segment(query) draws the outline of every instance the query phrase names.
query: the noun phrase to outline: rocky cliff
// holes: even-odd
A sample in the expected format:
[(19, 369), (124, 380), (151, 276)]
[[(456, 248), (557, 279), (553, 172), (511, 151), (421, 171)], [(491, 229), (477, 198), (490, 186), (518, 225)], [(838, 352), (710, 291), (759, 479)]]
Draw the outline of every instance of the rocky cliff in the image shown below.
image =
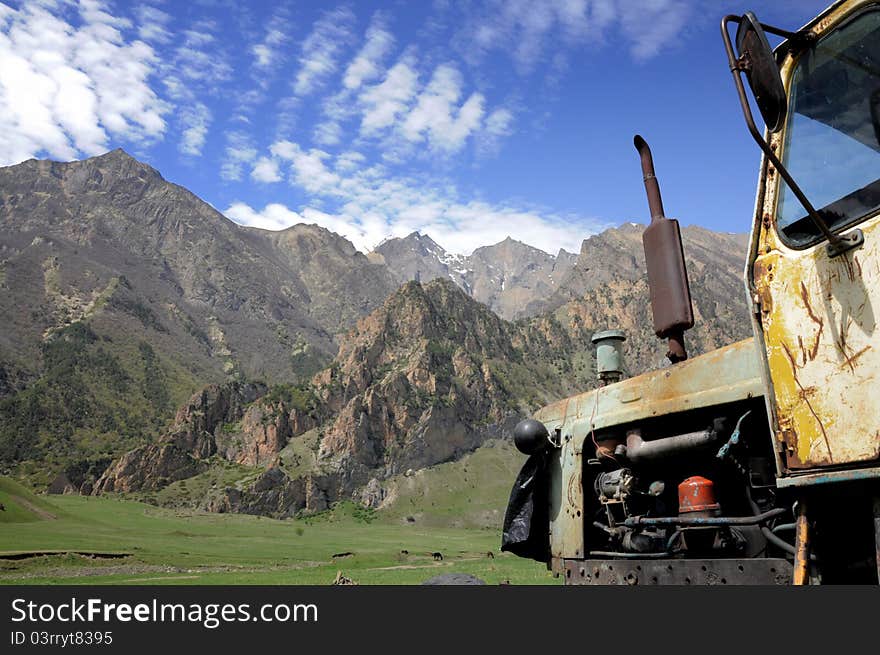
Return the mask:
[(276, 233), (236, 225), (185, 189), (164, 180), (158, 172), (119, 150), (70, 164), (35, 160), (0, 169), (0, 307), (6, 321), (0, 335), (0, 461), (7, 464), (48, 457), (103, 456), (158, 435), (176, 407), (203, 385), (235, 379), (261, 379), (273, 384), (307, 380), (335, 356), (337, 335), (382, 302), (398, 286), (386, 267), (373, 264), (344, 238), (314, 225), (298, 225)]
[[(566, 334), (550, 320), (539, 328), (508, 323), (449, 281), (438, 279), (427, 284), (407, 283), (340, 339), (340, 350), (333, 362), (307, 385), (275, 389), (245, 406), (245, 386), (211, 388), (196, 396), (179, 413), (174, 425), (159, 442), (128, 452), (115, 461), (95, 487), (96, 493), (156, 489), (172, 481), (200, 474), (214, 457), (267, 470), (255, 480), (227, 487), (222, 495), (207, 500), (208, 509), (284, 515), (323, 509), (336, 500), (354, 497), (372, 503), (382, 502), (381, 481), (396, 474), (454, 460), (480, 446), (488, 437), (507, 435), (518, 416), (529, 413), (544, 402), (576, 389), (552, 360), (554, 354), (568, 348)], [(316, 439), (305, 466), (298, 460), (292, 468), (284, 456), (309, 432)]]

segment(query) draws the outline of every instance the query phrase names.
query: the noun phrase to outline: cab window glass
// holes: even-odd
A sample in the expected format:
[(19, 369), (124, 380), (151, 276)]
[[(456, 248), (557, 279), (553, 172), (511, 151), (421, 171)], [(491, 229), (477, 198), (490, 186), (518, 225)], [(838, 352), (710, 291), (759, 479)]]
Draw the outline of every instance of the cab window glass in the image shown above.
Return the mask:
[[(853, 223), (880, 208), (880, 11), (874, 9), (862, 14), (823, 38), (801, 55), (792, 78), (783, 162), (806, 195), (833, 230)], [(789, 188), (784, 183), (777, 210), (777, 226), (793, 245), (802, 246), (817, 242), (822, 236)]]

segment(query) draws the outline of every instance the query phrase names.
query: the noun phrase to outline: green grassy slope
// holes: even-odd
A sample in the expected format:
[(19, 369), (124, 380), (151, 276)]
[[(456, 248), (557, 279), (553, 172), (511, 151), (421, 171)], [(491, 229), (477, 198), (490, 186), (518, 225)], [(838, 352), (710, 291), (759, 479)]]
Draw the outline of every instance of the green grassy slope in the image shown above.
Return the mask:
[[(0, 504), (4, 508), (0, 513), (0, 524), (12, 524), (52, 520), (63, 513), (53, 504), (33, 494), (20, 484), (6, 477), (0, 477)], [(7, 534), (16, 529), (12, 526), (4, 526), (2, 533)]]
[(390, 480), (391, 497), (387, 507), (380, 512), (385, 520), (406, 520), (409, 516), (421, 525), (440, 527), (481, 528), (500, 535), (503, 517), (512, 484), (525, 458), (507, 441), (493, 440), (457, 461), (442, 464), (415, 472), (412, 476), (399, 475)]
[[(82, 551), (132, 554), (119, 560), (63, 554), (0, 561), (0, 584), (40, 583), (99, 584), (329, 584), (339, 571), (361, 584), (418, 584), (437, 574), (456, 572), (475, 574), (490, 583), (547, 584), (556, 582), (541, 564), (498, 552), (503, 505), (494, 507), (512, 481), (506, 468), (516, 462), (506, 446), (495, 445), (481, 450), (459, 463), (441, 466), (404, 480), (395, 502), (386, 510), (369, 510), (343, 502), (330, 511), (302, 519), (280, 521), (252, 516), (202, 513), (157, 507), (134, 501), (106, 497), (54, 496), (49, 500), (28, 495), (58, 518), (0, 525), (0, 552)], [(496, 469), (491, 484), (474, 489), (470, 476), (482, 457)], [(22, 489), (4, 479), (0, 490)], [(434, 561), (430, 553), (443, 552), (443, 561)], [(416, 507), (415, 522), (406, 520)]]

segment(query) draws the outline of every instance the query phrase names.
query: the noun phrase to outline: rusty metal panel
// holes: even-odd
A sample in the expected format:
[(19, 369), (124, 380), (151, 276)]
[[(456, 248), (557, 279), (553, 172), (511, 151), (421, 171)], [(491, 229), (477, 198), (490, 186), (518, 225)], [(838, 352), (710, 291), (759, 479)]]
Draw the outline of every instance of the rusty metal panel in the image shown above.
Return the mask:
[(561, 567), (566, 585), (783, 585), (791, 584), (792, 566), (786, 559), (752, 558), (747, 559), (664, 559), (660, 560), (644, 559), (608, 560), (566, 560)]
[(535, 416), (552, 431), (563, 427), (563, 434), (570, 435), (576, 452), (581, 453), (584, 439), (594, 430), (628, 424), (649, 418), (734, 402), (763, 395), (763, 385), (761, 381), (759, 359), (753, 339), (747, 339), (664, 369), (654, 371), (566, 399), (541, 409)]
[(761, 321), (777, 419), (777, 436), (785, 448), (787, 468), (796, 469), (870, 461), (880, 457), (880, 403), (876, 402), (876, 379), (880, 369), (880, 352), (875, 348), (877, 327), (874, 307), (880, 301), (880, 220), (875, 218), (860, 225), (867, 241), (861, 249), (830, 259), (823, 243), (803, 251), (790, 250), (779, 242), (768, 252), (757, 257), (754, 266), (754, 284), (761, 301)]
[(551, 548), (551, 556), (555, 558), (571, 558), (584, 557), (584, 523), (582, 515), (584, 507), (582, 481), (582, 460), (580, 452), (575, 452), (574, 443), (566, 432), (557, 458), (551, 468), (551, 510), (550, 514)]

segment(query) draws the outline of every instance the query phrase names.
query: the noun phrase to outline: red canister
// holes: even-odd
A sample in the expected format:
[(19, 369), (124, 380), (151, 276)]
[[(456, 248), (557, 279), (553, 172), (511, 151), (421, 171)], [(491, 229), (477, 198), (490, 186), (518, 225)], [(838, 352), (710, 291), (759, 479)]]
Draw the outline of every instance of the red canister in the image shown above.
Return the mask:
[(698, 512), (714, 513), (720, 510), (720, 506), (715, 497), (713, 481), (701, 476), (691, 476), (678, 485), (679, 514)]

